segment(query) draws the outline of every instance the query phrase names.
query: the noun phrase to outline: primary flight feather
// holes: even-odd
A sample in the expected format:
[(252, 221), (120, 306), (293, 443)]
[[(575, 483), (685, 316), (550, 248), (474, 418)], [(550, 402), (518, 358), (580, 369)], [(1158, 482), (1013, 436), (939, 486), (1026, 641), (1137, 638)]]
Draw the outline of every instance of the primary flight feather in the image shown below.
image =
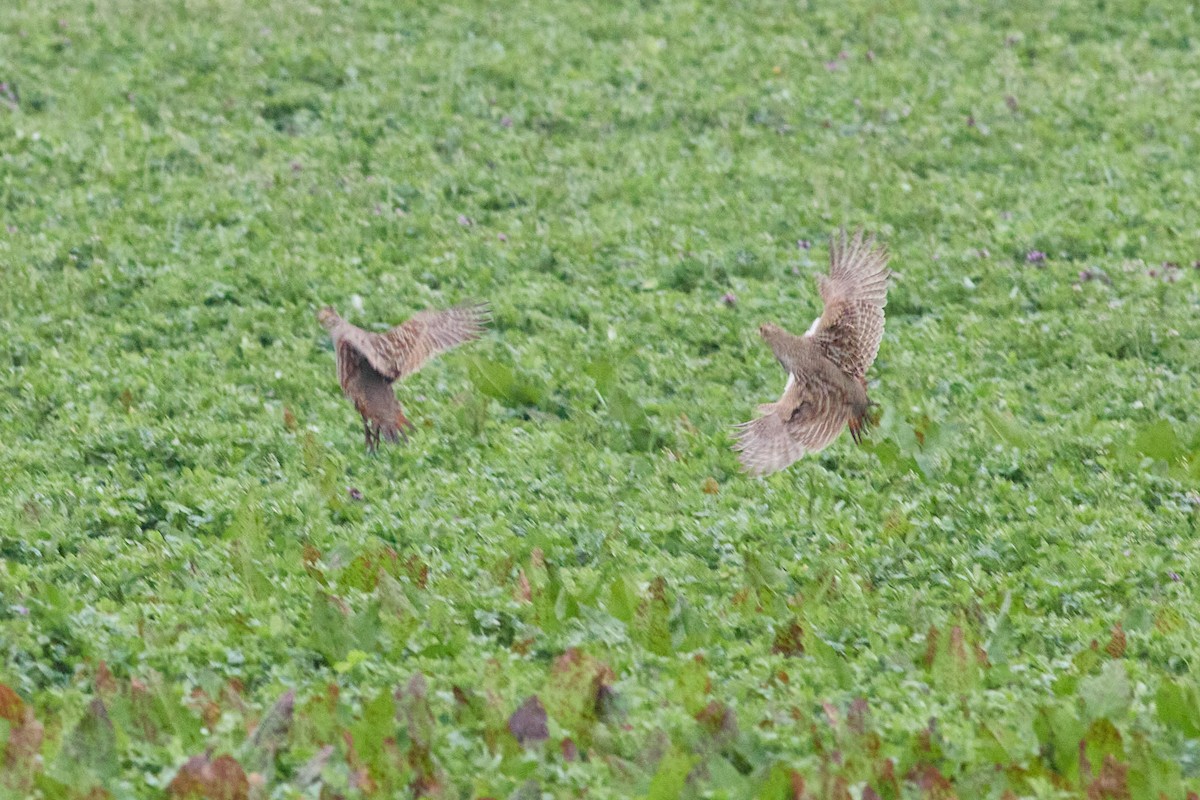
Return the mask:
[(458, 345), (478, 338), (491, 318), (486, 303), (469, 303), (442, 310), (427, 310), (419, 312), (403, 323), (382, 334), (365, 331), (347, 322), (331, 307), (321, 308), (317, 318), (333, 339), (339, 382), (344, 393), (354, 404), (362, 417), (367, 449), (374, 452), (381, 438), (396, 442), (414, 428), (396, 399), (391, 383), (417, 371), (431, 358)]
[(866, 390), (866, 372), (876, 357), (882, 337), (889, 274), (887, 249), (875, 245), (873, 237), (865, 240), (861, 230), (850, 239), (844, 230), (831, 242), (830, 273), (819, 277), (819, 290), (825, 310), (803, 336), (796, 336), (773, 324), (761, 325), (760, 332), (789, 376), (780, 400), (759, 406), (760, 417), (737, 426), (735, 448), (747, 473), (761, 476), (783, 469), (806, 454), (826, 448), (847, 425), (855, 442), (860, 441), (870, 403)]

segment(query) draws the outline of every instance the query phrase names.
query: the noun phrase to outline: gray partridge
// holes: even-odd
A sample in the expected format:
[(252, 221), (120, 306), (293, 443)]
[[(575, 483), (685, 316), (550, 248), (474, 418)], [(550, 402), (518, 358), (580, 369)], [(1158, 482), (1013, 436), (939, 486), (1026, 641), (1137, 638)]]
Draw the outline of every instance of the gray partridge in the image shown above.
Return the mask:
[(334, 345), (339, 382), (344, 393), (353, 403), (362, 417), (367, 450), (374, 452), (382, 438), (394, 443), (414, 429), (397, 401), (391, 383), (415, 372), (431, 358), (458, 345), (478, 338), (490, 319), (490, 311), (485, 303), (469, 303), (442, 310), (423, 310), (385, 333), (368, 332), (347, 322), (330, 306), (318, 311), (318, 320), (330, 334)]
[(802, 337), (794, 335), (773, 324), (762, 324), (760, 332), (789, 376), (779, 401), (758, 406), (760, 417), (737, 426), (735, 448), (746, 471), (758, 477), (785, 468), (807, 453), (819, 451), (829, 445), (847, 424), (856, 443), (861, 442), (870, 403), (866, 389), (866, 371), (874, 361), (882, 338), (889, 273), (887, 249), (875, 246), (874, 237), (864, 241), (862, 230), (848, 240), (844, 229), (837, 239), (832, 239), (830, 274), (819, 276), (819, 291), (824, 304), (823, 313)]

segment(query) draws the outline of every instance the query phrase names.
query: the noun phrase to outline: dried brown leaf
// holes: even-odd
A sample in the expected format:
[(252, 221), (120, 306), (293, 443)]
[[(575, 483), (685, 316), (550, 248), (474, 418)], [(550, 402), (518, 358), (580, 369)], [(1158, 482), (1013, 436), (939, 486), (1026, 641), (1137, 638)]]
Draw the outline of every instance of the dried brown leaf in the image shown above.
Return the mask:
[(4, 719), (15, 725), (21, 723), (24, 718), (24, 704), (19, 695), (7, 685), (0, 683), (0, 719)]
[(794, 657), (799, 657), (805, 655), (804, 636), (804, 630), (798, 621), (793, 620), (785, 627), (777, 629), (772, 646), (771, 653)]
[(517, 586), (514, 591), (514, 597), (518, 602), (527, 603), (531, 602), (532, 598), (532, 593), (531, 586), (524, 570), (522, 569), (518, 571)]
[(106, 700), (111, 699), (119, 690), (118, 682), (105, 661), (103, 659), (99, 661), (93, 683), (96, 694)]
[(248, 800), (250, 785), (243, 767), (232, 756), (222, 755), (211, 761), (207, 754), (191, 757), (180, 769), (167, 788), (167, 795), (173, 799), (202, 798), (206, 800)]
[(1111, 658), (1116, 659), (1122, 658), (1126, 651), (1127, 642), (1126, 635), (1120, 622), (1113, 626), (1110, 639), (1108, 643), (1105, 647), (1105, 651)]
[(928, 630), (926, 640), (926, 647), (922, 662), (926, 669), (931, 669), (936, 658), (939, 640), (940, 636), (940, 632), (937, 627), (931, 624)]
[(1107, 754), (1104, 758), (1100, 773), (1087, 787), (1087, 794), (1088, 800), (1131, 800), (1131, 795), (1127, 780), (1128, 766), (1118, 762), (1112, 754)]

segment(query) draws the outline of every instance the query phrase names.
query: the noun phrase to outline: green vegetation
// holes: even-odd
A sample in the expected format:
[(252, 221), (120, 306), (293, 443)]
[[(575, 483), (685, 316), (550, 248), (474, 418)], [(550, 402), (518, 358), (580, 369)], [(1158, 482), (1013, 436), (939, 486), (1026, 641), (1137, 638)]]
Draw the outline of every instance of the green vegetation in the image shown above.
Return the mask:
[[(11, 0), (0, 7), (0, 766), (0, 797), (373, 797), (1178, 798), (1200, 789), (1200, 414), (1200, 177), (1195, 110), (1200, 32), (1193, 6), (1168, 2), (872, 3), (539, 2), (442, 4), (262, 0)], [(802, 331), (819, 310), (813, 275), (825, 268), (827, 235), (841, 224), (877, 231), (895, 254), (887, 333), (871, 379), (883, 416), (861, 449), (844, 436), (826, 451), (762, 482), (739, 476), (728, 430), (782, 390), (783, 377), (755, 330), (768, 319)], [(357, 324), (384, 323), (472, 297), (493, 302), (495, 331), (440, 360), (399, 388), (417, 431), (409, 444), (366, 455), (358, 416), (341, 396), (316, 308), (330, 302)]]

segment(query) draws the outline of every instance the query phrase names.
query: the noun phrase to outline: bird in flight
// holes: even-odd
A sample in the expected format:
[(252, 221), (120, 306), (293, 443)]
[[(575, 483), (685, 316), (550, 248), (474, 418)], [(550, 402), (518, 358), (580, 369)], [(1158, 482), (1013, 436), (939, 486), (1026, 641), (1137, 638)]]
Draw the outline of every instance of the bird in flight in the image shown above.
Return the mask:
[(871, 238), (864, 240), (861, 229), (849, 240), (844, 229), (831, 242), (830, 274), (819, 276), (819, 292), (824, 304), (823, 312), (804, 335), (798, 337), (773, 324), (762, 324), (759, 331), (789, 376), (779, 401), (758, 406), (759, 417), (736, 427), (734, 447), (746, 472), (759, 477), (783, 469), (808, 453), (820, 451), (831, 443), (847, 424), (855, 443), (861, 442), (870, 404), (866, 389), (866, 371), (874, 361), (882, 338), (889, 273), (887, 251)]
[(442, 310), (423, 310), (385, 333), (368, 332), (347, 322), (331, 307), (324, 307), (317, 314), (319, 322), (329, 332), (334, 344), (339, 383), (362, 417), (367, 450), (374, 453), (382, 437), (394, 443), (407, 436), (413, 427), (397, 401), (391, 383), (418, 371), (429, 359), (458, 345), (478, 338), (490, 320), (490, 311), (486, 303), (468, 303)]

